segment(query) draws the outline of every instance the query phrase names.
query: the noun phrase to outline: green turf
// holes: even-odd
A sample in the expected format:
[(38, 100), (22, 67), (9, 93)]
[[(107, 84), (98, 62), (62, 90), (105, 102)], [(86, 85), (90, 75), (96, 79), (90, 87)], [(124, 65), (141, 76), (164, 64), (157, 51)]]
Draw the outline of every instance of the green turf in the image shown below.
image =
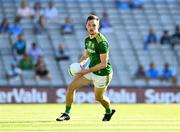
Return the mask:
[(58, 104), (47, 104), (35, 105), (29, 104), (31, 105), (0, 105), (0, 132), (25, 132), (29, 131), (36, 132), (65, 132), (115, 132), (113, 131), (122, 132), (180, 132), (180, 105), (166, 105), (168, 104), (160, 105), (145, 105), (141, 104), (123, 105), (112, 105), (117, 111), (110, 122), (102, 122), (101, 120), (103, 116), (104, 110), (99, 104), (89, 104), (73, 105), (71, 115), (71, 120), (64, 122), (56, 122), (55, 119), (60, 113), (64, 111), (64, 105)]

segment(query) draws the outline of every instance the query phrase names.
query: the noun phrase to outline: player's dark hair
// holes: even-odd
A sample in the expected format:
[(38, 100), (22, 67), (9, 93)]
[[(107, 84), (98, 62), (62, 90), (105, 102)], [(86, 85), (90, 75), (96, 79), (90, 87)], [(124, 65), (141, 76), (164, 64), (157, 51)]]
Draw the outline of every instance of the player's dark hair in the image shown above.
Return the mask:
[(88, 16), (88, 17), (86, 21), (86, 23), (91, 20), (95, 20), (99, 21), (99, 17), (95, 15), (92, 15)]

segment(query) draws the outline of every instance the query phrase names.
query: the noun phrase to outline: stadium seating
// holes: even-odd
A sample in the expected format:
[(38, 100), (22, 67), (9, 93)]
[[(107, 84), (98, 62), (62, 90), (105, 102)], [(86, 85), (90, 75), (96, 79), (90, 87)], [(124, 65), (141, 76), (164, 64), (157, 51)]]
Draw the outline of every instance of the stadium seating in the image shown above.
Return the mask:
[[(114, 71), (114, 76), (110, 86), (169, 86), (172, 84), (166, 83), (161, 83), (158, 81), (151, 81), (148, 83), (142, 80), (133, 80), (133, 76), (139, 64), (146, 66), (153, 61), (158, 67), (162, 67), (165, 62), (169, 62), (176, 70), (178, 80), (178, 84), (180, 87), (180, 46), (178, 46), (173, 49), (166, 45), (162, 46), (158, 45), (151, 45), (148, 50), (143, 50), (143, 40), (145, 35), (150, 27), (154, 28), (158, 36), (160, 36), (165, 28), (173, 34), (175, 25), (180, 25), (180, 4), (178, 0), (151, 0), (145, 1), (143, 9), (131, 10), (116, 9), (115, 6), (114, 0), (54, 0), (56, 6), (59, 12), (58, 22), (48, 22), (48, 34), (35, 35), (33, 32), (33, 23), (31, 19), (24, 19), (21, 21), (21, 25), (24, 29), (24, 35), (28, 45), (35, 41), (43, 51), (43, 53), (47, 67), (50, 71), (52, 78), (50, 81), (36, 81), (34, 77), (34, 72), (32, 71), (23, 72), (23, 80), (19, 82), (9, 82), (4, 77), (4, 71), (10, 67), (13, 56), (11, 48), (13, 44), (14, 40), (6, 35), (0, 34), (0, 85), (32, 85), (45, 86), (43, 85), (52, 86), (67, 86), (71, 80), (70, 76), (68, 74), (67, 69), (70, 64), (77, 61), (84, 47), (84, 39), (87, 35), (84, 25), (86, 18), (91, 12), (95, 12), (97, 15), (102, 16), (102, 12), (105, 11), (109, 14), (110, 20), (113, 26), (113, 33), (105, 33), (111, 45), (111, 51), (110, 56)], [(20, 0), (1, 0), (0, 9), (0, 21), (6, 16), (11, 24), (16, 14), (17, 7), (19, 6)], [(59, 30), (60, 25), (68, 15), (72, 18), (75, 28), (75, 33), (72, 35), (60, 35)], [(68, 53), (70, 56), (70, 60), (66, 61), (56, 62), (55, 57), (55, 50), (60, 43), (64, 43)], [(48, 0), (41, 0), (43, 8), (47, 7)], [(31, 6), (36, 0), (29, 0)]]

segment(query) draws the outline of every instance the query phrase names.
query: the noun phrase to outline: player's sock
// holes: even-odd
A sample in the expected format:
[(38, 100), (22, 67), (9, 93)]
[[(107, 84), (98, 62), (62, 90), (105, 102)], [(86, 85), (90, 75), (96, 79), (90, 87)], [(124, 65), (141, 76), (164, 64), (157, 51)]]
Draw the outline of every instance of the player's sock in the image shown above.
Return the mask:
[(71, 107), (72, 106), (66, 106), (65, 113), (68, 114), (70, 113)]
[(106, 108), (106, 114), (111, 114), (112, 113), (112, 109), (108, 108)]

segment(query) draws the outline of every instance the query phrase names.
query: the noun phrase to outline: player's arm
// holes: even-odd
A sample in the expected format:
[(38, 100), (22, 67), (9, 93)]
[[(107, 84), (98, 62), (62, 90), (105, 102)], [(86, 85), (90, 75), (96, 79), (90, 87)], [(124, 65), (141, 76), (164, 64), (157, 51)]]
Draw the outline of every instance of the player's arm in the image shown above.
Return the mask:
[(96, 65), (95, 66), (88, 69), (83, 69), (80, 73), (79, 72), (80, 76), (84, 75), (88, 73), (97, 71), (107, 67), (108, 59), (109, 59), (108, 56), (109, 58), (108, 53), (109, 53), (108, 50), (109, 52), (109, 47), (107, 42), (105, 41), (101, 41), (103, 42), (99, 43), (99, 47), (100, 57), (100, 63)]
[(108, 54), (106, 53), (102, 54), (100, 54), (100, 58), (101, 62), (93, 67), (92, 67), (89, 69), (84, 69), (78, 74), (81, 76), (82, 76), (91, 72), (94, 72), (107, 67), (108, 59)]
[(100, 54), (100, 58), (101, 62), (93, 67), (92, 66), (89, 70), (89, 72), (94, 72), (102, 69), (107, 67), (108, 59), (108, 54), (106, 53), (102, 54)]
[(83, 53), (79, 61), (79, 63), (83, 64), (87, 59), (88, 57), (88, 53), (86, 49), (84, 49)]

